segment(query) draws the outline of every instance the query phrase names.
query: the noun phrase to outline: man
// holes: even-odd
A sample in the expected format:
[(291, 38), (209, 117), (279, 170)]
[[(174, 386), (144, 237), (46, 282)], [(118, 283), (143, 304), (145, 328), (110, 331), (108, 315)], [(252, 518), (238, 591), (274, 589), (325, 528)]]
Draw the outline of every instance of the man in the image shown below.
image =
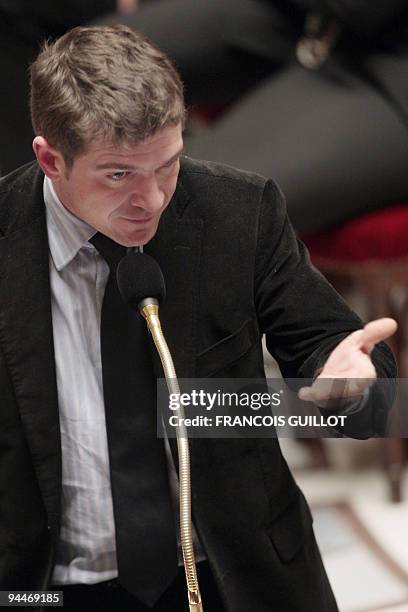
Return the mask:
[[(147, 331), (117, 306), (107, 326), (108, 298), (117, 293), (111, 256), (137, 245), (155, 257), (164, 271), (168, 296), (162, 308), (162, 320), (179, 376), (264, 378), (261, 343), (263, 334), (285, 377), (318, 377), (314, 385), (300, 391), (304, 399), (322, 399), (317, 383), (325, 376), (361, 379), (352, 396), (363, 395), (376, 377), (393, 377), (396, 369), (386, 345), (373, 346), (396, 329), (393, 320), (383, 319), (365, 327), (310, 264), (302, 244), (297, 243), (285, 212), (282, 195), (273, 181), (230, 168), (182, 158), (183, 97), (180, 79), (168, 59), (140, 35), (120, 25), (114, 28), (76, 28), (42, 50), (31, 70), (34, 148), (38, 162), (14, 171), (0, 182), (1, 279), (0, 330), (1, 449), (0, 582), (2, 590), (63, 588), (68, 609), (182, 610), (185, 605), (181, 569), (178, 576), (174, 526), (163, 518), (171, 503), (166, 468), (174, 478), (174, 467), (155, 431), (153, 369), (147, 344)], [(310, 512), (283, 459), (277, 439), (203, 440), (191, 441), (194, 516), (202, 594), (207, 611), (335, 611), (336, 606), (313, 535)], [(348, 417), (345, 432), (361, 437), (383, 434), (393, 388), (391, 381), (385, 392), (374, 387)], [(126, 378), (128, 339), (135, 330), (140, 336), (134, 347), (139, 366)], [(114, 344), (106, 342), (125, 321), (126, 325)], [(110, 380), (118, 362), (124, 379)], [(134, 413), (144, 421), (141, 427), (132, 425)], [(122, 405), (130, 402), (132, 410), (123, 417)]]

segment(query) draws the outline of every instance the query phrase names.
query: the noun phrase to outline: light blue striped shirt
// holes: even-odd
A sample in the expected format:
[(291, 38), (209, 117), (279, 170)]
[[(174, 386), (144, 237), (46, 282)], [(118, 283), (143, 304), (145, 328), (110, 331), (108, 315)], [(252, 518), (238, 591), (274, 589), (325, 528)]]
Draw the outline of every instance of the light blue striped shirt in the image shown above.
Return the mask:
[(109, 274), (108, 265), (88, 240), (95, 234), (95, 230), (69, 212), (58, 199), (51, 181), (45, 176), (44, 195), (50, 255), (50, 274), (52, 313), (62, 449), (62, 525), (56, 563), (52, 579), (55, 584), (93, 583), (117, 577), (115, 536), (103, 394), (100, 342), (100, 321), (102, 301)]

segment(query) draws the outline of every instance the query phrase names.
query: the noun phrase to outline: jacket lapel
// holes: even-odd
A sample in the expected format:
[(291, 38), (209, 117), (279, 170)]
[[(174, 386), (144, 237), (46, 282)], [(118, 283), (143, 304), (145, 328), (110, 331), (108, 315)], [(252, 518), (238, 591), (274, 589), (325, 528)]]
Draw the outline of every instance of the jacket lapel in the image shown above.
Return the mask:
[[(178, 379), (193, 377), (195, 373), (197, 321), (198, 316), (199, 282), (202, 224), (202, 220), (182, 217), (188, 205), (188, 196), (179, 178), (177, 190), (170, 205), (161, 218), (158, 230), (153, 240), (146, 246), (145, 251), (156, 259), (163, 272), (166, 288), (166, 298), (160, 309), (160, 316), (163, 332), (171, 353)], [(156, 350), (153, 346), (153, 358), (157, 378), (164, 378), (163, 370)], [(178, 450), (175, 437), (169, 440), (174, 463), (178, 471)]]
[[(22, 423), (50, 523), (54, 528), (58, 527), (60, 508), (61, 478), (61, 458), (57, 392), (54, 356), (50, 297), (48, 244), (42, 192), (42, 174), (31, 168), (23, 180), (3, 198), (2, 207), (1, 230), (4, 235), (0, 240), (0, 343), (12, 381)], [(7, 227), (3, 224), (8, 215)]]
[[(166, 286), (166, 299), (160, 310), (162, 327), (175, 364), (176, 373), (179, 378), (194, 376), (196, 351), (196, 328), (199, 292), (199, 272), (200, 264), (202, 220), (181, 217), (187, 208), (188, 197), (180, 180), (177, 190), (170, 205), (163, 215), (156, 235), (152, 241), (146, 246), (145, 251), (154, 257), (162, 268)], [(164, 377), (161, 369), (157, 373), (158, 377)]]

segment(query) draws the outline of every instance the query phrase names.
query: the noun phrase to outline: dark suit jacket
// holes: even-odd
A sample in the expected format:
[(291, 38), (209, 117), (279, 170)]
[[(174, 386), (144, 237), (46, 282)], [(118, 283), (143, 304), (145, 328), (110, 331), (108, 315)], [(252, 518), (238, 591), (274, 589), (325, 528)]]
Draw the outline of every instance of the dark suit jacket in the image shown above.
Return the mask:
[[(168, 297), (162, 309), (162, 322), (180, 376), (209, 376), (264, 377), (260, 337), (265, 332), (269, 349), (277, 359), (285, 376), (312, 376), (335, 344), (361, 323), (317, 271), (311, 268), (303, 246), (297, 243), (286, 216), (282, 197), (274, 182), (225, 167), (184, 159), (176, 193), (161, 221), (157, 235), (145, 249), (158, 259), (166, 278)], [(42, 190), (43, 174), (31, 163), (0, 181), (0, 589), (44, 589), (49, 584), (61, 513), (61, 453), (50, 300), (49, 257)], [(276, 440), (230, 440), (196, 439), (191, 442), (194, 520), (220, 589), (227, 599), (229, 612), (298, 611), (334, 611), (336, 607), (315, 543), (309, 509), (289, 471)], [(352, 433), (362, 437), (383, 432), (386, 415), (386, 402), (381, 400), (350, 420)], [(375, 361), (380, 376), (394, 375), (394, 365), (384, 345), (375, 350)]]

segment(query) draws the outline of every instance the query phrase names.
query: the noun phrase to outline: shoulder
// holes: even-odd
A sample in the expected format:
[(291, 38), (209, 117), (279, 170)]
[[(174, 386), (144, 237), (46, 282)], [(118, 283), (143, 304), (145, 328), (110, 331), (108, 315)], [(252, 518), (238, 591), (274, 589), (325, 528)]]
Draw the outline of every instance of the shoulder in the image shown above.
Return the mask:
[(7, 175), (0, 178), (0, 233), (4, 235), (9, 232), (13, 231), (24, 225), (34, 218), (43, 213), (43, 199), (42, 195), (44, 175), (35, 161), (21, 167)]
[(273, 207), (278, 206), (283, 202), (283, 195), (274, 180), (255, 173), (249, 172), (226, 165), (208, 161), (198, 160), (183, 156), (181, 162), (179, 181), (180, 186), (188, 195), (189, 199), (199, 204), (201, 209), (212, 208), (215, 204), (225, 210), (230, 208), (236, 211), (244, 209), (259, 209), (265, 201), (270, 202)]
[(0, 195), (8, 193), (15, 190), (22, 192), (31, 190), (34, 182), (39, 178), (42, 182), (43, 176), (36, 162), (30, 162), (20, 167), (8, 174), (0, 178)]
[(218, 240), (225, 252), (227, 243), (230, 243), (229, 249), (240, 248), (247, 252), (257, 244), (263, 245), (263, 241), (275, 246), (280, 239), (287, 222), (286, 206), (283, 195), (275, 181), (254, 173), (244, 171), (226, 165), (182, 157), (176, 201), (185, 203), (179, 207), (186, 218), (197, 219), (204, 223), (209, 238), (213, 244)]
[(246, 185), (250, 188), (263, 189), (264, 186), (268, 179), (260, 175), (235, 168), (231, 166), (214, 162), (195, 159), (185, 156), (181, 158), (180, 179), (184, 184), (192, 187), (203, 183), (220, 185), (224, 182), (228, 188), (241, 188)]

